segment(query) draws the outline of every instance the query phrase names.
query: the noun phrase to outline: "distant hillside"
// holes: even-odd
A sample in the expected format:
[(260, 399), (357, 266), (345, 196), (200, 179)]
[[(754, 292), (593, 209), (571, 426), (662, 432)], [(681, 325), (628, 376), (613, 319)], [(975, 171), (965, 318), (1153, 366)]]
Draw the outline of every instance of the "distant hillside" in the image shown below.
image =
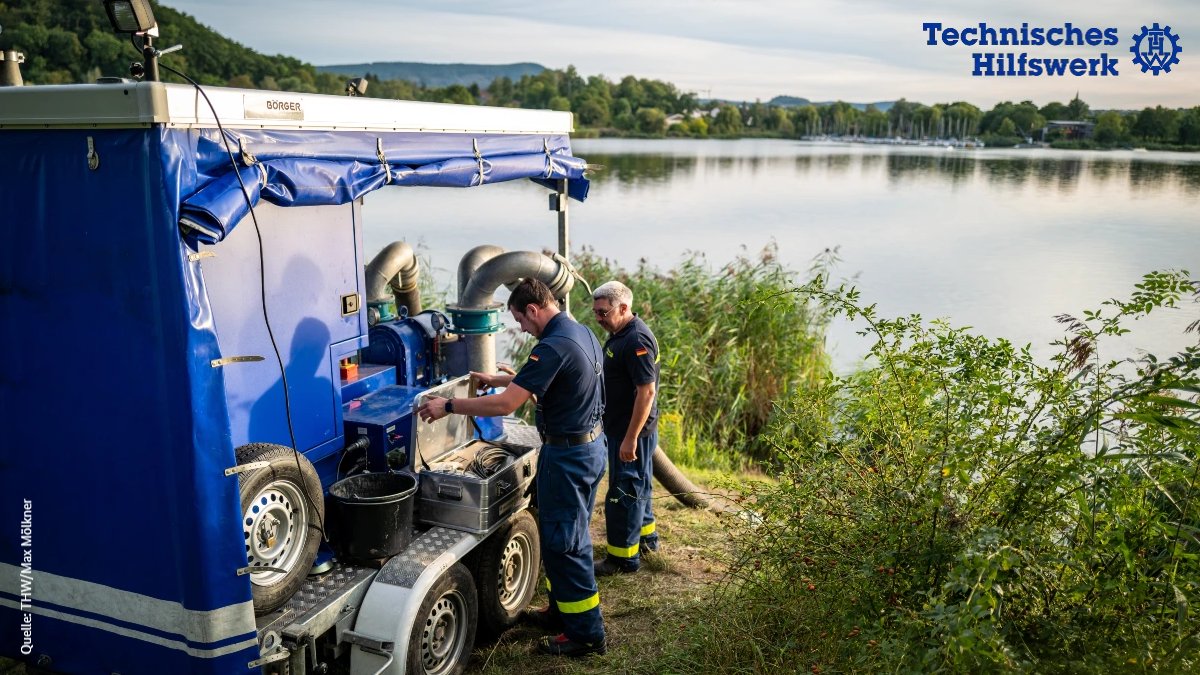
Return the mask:
[[(811, 104), (817, 107), (831, 105), (835, 101), (828, 101), (814, 102), (802, 97), (784, 96), (776, 96), (767, 103), (770, 105), (784, 107), (798, 107)], [(858, 110), (865, 110), (868, 105), (872, 105), (881, 112), (885, 112), (891, 108), (894, 102), (892, 101), (883, 101), (871, 103), (849, 103), (849, 105)]]
[(410, 62), (374, 62), (372, 63), (318, 66), (317, 71), (352, 77), (363, 76), (368, 73), (382, 80), (404, 80), (428, 87), (447, 87), (453, 85), (469, 86), (474, 84), (484, 89), (497, 78), (507, 77), (516, 82), (524, 75), (535, 76), (546, 70), (544, 66), (533, 63), (520, 63), (500, 65), (470, 64), (441, 64)]
[(776, 96), (768, 102), (772, 105), (787, 107), (797, 107), (811, 104), (809, 99), (800, 97), (786, 96)]

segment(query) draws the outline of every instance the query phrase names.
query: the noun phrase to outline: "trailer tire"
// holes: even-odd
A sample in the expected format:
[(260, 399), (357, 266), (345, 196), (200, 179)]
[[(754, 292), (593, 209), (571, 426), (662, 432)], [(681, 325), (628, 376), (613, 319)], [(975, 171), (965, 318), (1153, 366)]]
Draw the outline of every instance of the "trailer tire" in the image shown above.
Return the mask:
[(527, 509), (519, 513), (486, 539), (479, 549), (477, 571), (479, 594), (480, 632), (490, 638), (497, 637), (506, 630), (516, 624), (521, 611), (531, 602), (536, 592), (541, 561), (539, 533), (536, 522)]
[(422, 601), (410, 637), (406, 672), (418, 675), (460, 675), (465, 669), (474, 646), (478, 613), (477, 594), (474, 581), (468, 569), (461, 563), (455, 563), (438, 579)]
[(250, 573), (254, 609), (257, 616), (270, 613), (286, 602), (302, 585), (314, 561), (321, 539), (321, 524), (324, 520), (324, 499), (319, 476), (309, 460), (286, 446), (264, 443), (254, 443), (237, 448), (236, 455), (239, 465), (255, 462), (268, 462), (268, 466), (238, 474), (242, 520), (248, 565), (278, 568), (281, 572)]

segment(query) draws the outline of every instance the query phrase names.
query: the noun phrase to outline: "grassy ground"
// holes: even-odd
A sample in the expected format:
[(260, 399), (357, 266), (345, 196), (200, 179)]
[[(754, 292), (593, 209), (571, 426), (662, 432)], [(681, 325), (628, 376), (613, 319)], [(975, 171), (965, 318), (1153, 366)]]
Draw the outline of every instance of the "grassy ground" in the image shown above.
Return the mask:
[[(674, 634), (695, 617), (711, 592), (711, 585), (720, 580), (723, 570), (714, 553), (724, 548), (726, 530), (720, 517), (709, 512), (686, 508), (656, 485), (655, 515), (662, 542), (662, 552), (647, 557), (640, 573), (599, 579), (601, 602), (609, 643), (608, 654), (575, 660), (539, 655), (533, 647), (543, 633), (531, 627), (519, 626), (508, 631), (494, 644), (478, 645), (466, 672), (471, 675), (498, 675), (517, 672), (528, 675), (658, 672), (652, 666)], [(602, 504), (598, 503), (592, 526), (592, 537), (599, 551), (603, 549), (604, 536)], [(546, 599), (543, 592), (534, 602), (534, 606), (545, 606)]]

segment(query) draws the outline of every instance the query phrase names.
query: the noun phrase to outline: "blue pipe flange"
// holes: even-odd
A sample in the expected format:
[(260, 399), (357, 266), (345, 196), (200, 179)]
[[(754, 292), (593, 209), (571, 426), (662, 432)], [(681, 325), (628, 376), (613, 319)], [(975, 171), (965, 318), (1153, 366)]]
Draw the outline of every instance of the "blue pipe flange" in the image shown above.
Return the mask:
[(485, 308), (465, 308), (457, 306), (450, 306), (446, 308), (452, 319), (453, 324), (452, 333), (467, 335), (474, 335), (496, 333), (501, 330), (500, 316), (501, 304), (498, 303)]
[(397, 311), (396, 303), (393, 301), (376, 301), (368, 302), (368, 309), (369, 317), (375, 315), (370, 312), (373, 308), (377, 315), (377, 319), (375, 323), (391, 321), (402, 318)]

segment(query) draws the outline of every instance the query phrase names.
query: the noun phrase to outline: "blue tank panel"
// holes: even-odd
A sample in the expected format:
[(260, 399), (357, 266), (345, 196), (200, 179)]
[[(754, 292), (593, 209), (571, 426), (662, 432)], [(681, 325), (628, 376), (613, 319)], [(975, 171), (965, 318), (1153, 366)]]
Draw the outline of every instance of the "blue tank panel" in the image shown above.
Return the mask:
[[(261, 360), (233, 363), (223, 368), (232, 442), (235, 447), (260, 441), (292, 446), (288, 410), (297, 448), (306, 453), (341, 436), (338, 357), (330, 348), (362, 337), (367, 330), (364, 312), (343, 315), (341, 298), (348, 296), (362, 297), (361, 233), (358, 203), (341, 206), (324, 206), (288, 209), (265, 203), (256, 209), (258, 232), (251, 222), (215, 245), (200, 245), (201, 252), (213, 254), (199, 261), (221, 352), (227, 356), (250, 356)], [(288, 391), (286, 398), (275, 349), (286, 365)], [(346, 344), (340, 351), (352, 354), (361, 343)], [(265, 281), (266, 307), (264, 312), (262, 290)]]
[(344, 407), (346, 438), (352, 442), (362, 436), (371, 442), (367, 452), (369, 469), (373, 471), (388, 470), (386, 455), (396, 449), (404, 453), (402, 465), (407, 465), (410, 457), (413, 422), (413, 405), (418, 396), (427, 389), (402, 386), (386, 387), (367, 397), (347, 402)]

